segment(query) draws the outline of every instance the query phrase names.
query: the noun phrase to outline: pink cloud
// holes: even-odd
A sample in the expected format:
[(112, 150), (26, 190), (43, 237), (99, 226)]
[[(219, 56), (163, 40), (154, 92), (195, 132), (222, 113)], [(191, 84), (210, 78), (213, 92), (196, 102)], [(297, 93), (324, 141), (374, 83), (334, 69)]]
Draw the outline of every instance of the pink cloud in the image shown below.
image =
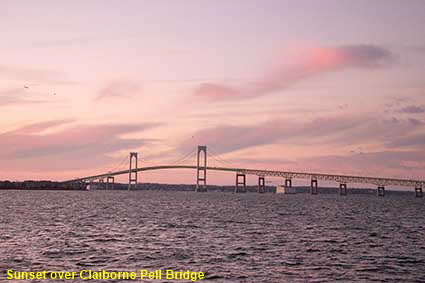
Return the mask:
[(31, 69), (13, 66), (10, 66), (0, 65), (0, 75), (3, 77), (14, 79), (31, 80), (43, 81), (48, 79), (60, 77), (60, 73), (55, 71), (46, 70), (38, 69)]
[(30, 82), (36, 82), (46, 84), (55, 84), (59, 85), (66, 84), (75, 84), (78, 82), (73, 81), (69, 81), (64, 79), (64, 74), (61, 72), (53, 70), (35, 69), (31, 69), (23, 67), (0, 65), (0, 77), (16, 80), (25, 81), (25, 83)]
[[(237, 151), (267, 145), (273, 145), (283, 151), (268, 152), (268, 156), (260, 155), (237, 157), (236, 159), (226, 158), (220, 165), (260, 168), (351, 174), (386, 176), (391, 177), (408, 177), (415, 176), (423, 178), (424, 163), (425, 127), (424, 123), (416, 123), (405, 117), (384, 119), (376, 116), (344, 115), (323, 117), (303, 122), (279, 119), (256, 123), (241, 125), (224, 125), (207, 128), (192, 133), (191, 137), (180, 143), (177, 147), (178, 152), (188, 152), (199, 144), (206, 144), (211, 149), (212, 155), (218, 156), (229, 153), (236, 153), (232, 156), (238, 156)], [(290, 159), (285, 159), (285, 151), (291, 150), (293, 145), (311, 151), (313, 157), (295, 156)], [(329, 148), (335, 149), (335, 154), (323, 153), (316, 149), (317, 145), (325, 145)]]
[(51, 171), (89, 168), (93, 166), (101, 166), (106, 163), (114, 161), (108, 154), (121, 150), (129, 150), (140, 147), (150, 141), (150, 139), (144, 138), (124, 138), (122, 135), (144, 131), (159, 125), (154, 123), (136, 124), (88, 125), (83, 125), (71, 124), (71, 120), (54, 120), (52, 121), (43, 122), (28, 125), (16, 130), (0, 134), (0, 159), (6, 162), (0, 162), (0, 169), (4, 171), (8, 170), (44, 170)]
[(28, 104), (32, 104), (47, 103), (50, 101), (44, 100), (38, 100), (30, 99), (26, 97), (27, 93), (23, 87), (21, 88), (16, 88), (3, 91), (0, 91), (0, 106), (19, 105)]
[(306, 48), (298, 50), (296, 56), (291, 57), (291, 60), (278, 59), (273, 69), (259, 79), (252, 83), (246, 83), (240, 86), (231, 86), (212, 83), (204, 83), (197, 87), (194, 92), (195, 96), (204, 98), (212, 101), (217, 100), (234, 99), (255, 97), (269, 94), (273, 92), (282, 90), (297, 82), (323, 73), (340, 70), (346, 68), (374, 68), (386, 65), (393, 60), (393, 56), (391, 52), (381, 47), (370, 45), (353, 45), (351, 46), (330, 47), (316, 48)]
[(418, 114), (425, 113), (425, 105), (409, 105), (405, 107), (404, 107), (398, 111), (401, 113)]
[(130, 81), (116, 81), (108, 84), (107, 86), (100, 90), (95, 100), (102, 100), (108, 98), (114, 98), (130, 97), (137, 94), (141, 92), (142, 88), (140, 84), (136, 82)]
[(413, 149), (413, 144), (417, 145), (424, 134), (411, 137), (411, 135), (424, 130), (424, 124), (412, 123), (411, 119), (384, 119), (368, 116), (343, 115), (345, 116), (333, 116), (317, 118), (310, 121), (302, 122), (297, 122), (289, 120), (277, 119), (249, 125), (223, 125), (200, 130), (192, 134), (193, 138), (189, 138), (181, 143), (177, 148), (180, 152), (186, 152), (198, 144), (210, 144), (216, 149), (217, 153), (227, 153), (256, 146), (272, 144), (278, 142), (293, 142), (299, 145), (315, 145), (319, 143), (324, 143), (332, 145), (348, 145), (359, 144), (367, 142), (375, 142), (393, 148), (400, 145)]
[(231, 160), (244, 164), (250, 167), (287, 170), (296, 171), (307, 171), (340, 174), (354, 174), (368, 176), (380, 176), (404, 178), (416, 178), (421, 179), (425, 177), (424, 171), (425, 167), (425, 152), (420, 150), (384, 150), (361, 153), (354, 153), (343, 155), (327, 155), (303, 158), (297, 158), (293, 160), (287, 160), (279, 158), (271, 159), (243, 158)]
[(203, 83), (195, 91), (196, 95), (202, 96), (212, 100), (218, 100), (235, 97), (238, 97), (243, 95), (239, 90), (217, 84), (211, 83)]
[(298, 162), (299, 166), (306, 164), (312, 164), (311, 170), (320, 171), (326, 170), (335, 173), (352, 174), (359, 174), (368, 176), (381, 176), (405, 178), (424, 178), (425, 163), (423, 163), (425, 156), (425, 152), (420, 150), (384, 150), (375, 152), (357, 153), (343, 156), (339, 155), (332, 155), (310, 158), (299, 159)]
[(10, 132), (5, 133), (0, 135), (0, 137), (3, 136), (24, 135), (35, 134), (43, 132), (45, 130), (50, 129), (70, 123), (74, 121), (73, 119), (65, 119), (61, 120), (53, 120), (29, 124)]

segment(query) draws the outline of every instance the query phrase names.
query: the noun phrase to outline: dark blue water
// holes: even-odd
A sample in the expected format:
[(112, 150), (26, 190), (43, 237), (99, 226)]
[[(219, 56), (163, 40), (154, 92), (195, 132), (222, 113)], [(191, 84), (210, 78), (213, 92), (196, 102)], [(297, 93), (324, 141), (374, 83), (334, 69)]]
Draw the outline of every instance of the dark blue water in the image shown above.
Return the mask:
[[(59, 280), (5, 281), (5, 270), (26, 271), (78, 271), (83, 269), (115, 271), (129, 271), (167, 269), (202, 271), (206, 273), (206, 278), (201, 282), (425, 282), (425, 199), (417, 199), (412, 196), (388, 196), (384, 197), (351, 195), (344, 197), (336, 195), (299, 195), (209, 193), (142, 191), (137, 192), (107, 191), (82, 192), (44, 191), (0, 191), (0, 277), (6, 282), (63, 282)], [(110, 282), (107, 280), (85, 281), (78, 279), (64, 282)], [(163, 280), (138, 280), (128, 282), (172, 282)]]

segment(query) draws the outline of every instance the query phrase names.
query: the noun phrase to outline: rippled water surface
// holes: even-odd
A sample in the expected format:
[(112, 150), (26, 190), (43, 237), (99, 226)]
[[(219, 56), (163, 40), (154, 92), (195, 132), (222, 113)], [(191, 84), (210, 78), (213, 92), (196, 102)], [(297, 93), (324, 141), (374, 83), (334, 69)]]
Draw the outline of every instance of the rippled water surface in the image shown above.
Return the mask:
[[(137, 192), (117, 191), (74, 192), (52, 191), (0, 191), (0, 277), (5, 279), (5, 270), (10, 269), (18, 271), (78, 271), (83, 269), (117, 271), (137, 271), (141, 269), (177, 269), (200, 271), (206, 272), (206, 279), (199, 282), (425, 282), (425, 199), (416, 199), (413, 195), (384, 197), (351, 195), (344, 197), (336, 195), (299, 195), (209, 193), (142, 191)], [(167, 282), (159, 280), (144, 281), (140, 279), (132, 282)], [(71, 282), (89, 282), (78, 279)]]

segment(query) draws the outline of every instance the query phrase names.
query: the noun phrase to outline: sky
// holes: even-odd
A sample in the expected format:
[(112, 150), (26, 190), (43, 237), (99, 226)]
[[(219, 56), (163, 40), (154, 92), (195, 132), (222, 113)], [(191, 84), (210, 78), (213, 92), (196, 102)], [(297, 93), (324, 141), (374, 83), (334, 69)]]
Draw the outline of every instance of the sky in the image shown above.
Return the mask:
[[(128, 167), (129, 151), (139, 152), (139, 166), (180, 163), (195, 164), (194, 151), (197, 145), (208, 145), (208, 165), (359, 175), (425, 179), (425, 28), (425, 2), (421, 0), (354, 1), (336, 0), (311, 1), (259, 0), (212, 1), (203, 0), (106, 1), (0, 0), (0, 179), (16, 180), (41, 179), (64, 180)], [(195, 172), (169, 170), (141, 174), (138, 179), (148, 182), (191, 183), (195, 181)], [(207, 182), (215, 184), (234, 184), (234, 175), (211, 173)]]

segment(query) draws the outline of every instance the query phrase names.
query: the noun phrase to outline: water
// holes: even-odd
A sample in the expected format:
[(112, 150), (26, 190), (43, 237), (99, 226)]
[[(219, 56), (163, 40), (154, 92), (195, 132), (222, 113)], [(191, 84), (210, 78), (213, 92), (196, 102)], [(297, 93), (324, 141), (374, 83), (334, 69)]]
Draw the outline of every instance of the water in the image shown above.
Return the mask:
[[(299, 195), (206, 193), (145, 191), (134, 192), (120, 191), (69, 192), (56, 191), (0, 191), (0, 278), (5, 278), (5, 270), (26, 271), (78, 271), (83, 269), (115, 271), (129, 271), (167, 269), (202, 271), (206, 273), (206, 279), (197, 282), (425, 282), (425, 224), (424, 199), (417, 199), (412, 196), (391, 196), (385, 197), (350, 195), (346, 197), (335, 195)], [(58, 280), (0, 280), (8, 282), (62, 282)], [(174, 282), (162, 280), (138, 280), (128, 282)], [(78, 279), (64, 282), (89, 282)], [(90, 282), (111, 282), (105, 279)]]

